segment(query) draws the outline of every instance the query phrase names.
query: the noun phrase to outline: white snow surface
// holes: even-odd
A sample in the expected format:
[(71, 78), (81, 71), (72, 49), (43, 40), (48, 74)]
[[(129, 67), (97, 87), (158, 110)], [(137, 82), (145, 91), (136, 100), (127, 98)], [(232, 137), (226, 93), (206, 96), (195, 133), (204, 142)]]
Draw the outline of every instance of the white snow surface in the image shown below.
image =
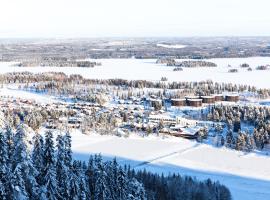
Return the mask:
[(163, 44), (161, 43), (156, 45), (159, 47), (161, 47), (175, 49), (185, 48), (186, 46), (187, 45), (176, 44), (172, 45), (168, 44)]
[[(245, 84), (262, 88), (270, 88), (270, 83), (269, 79), (270, 75), (270, 70), (256, 70), (255, 68), (260, 65), (265, 65), (270, 64), (270, 57), (252, 57), (248, 58), (222, 58), (208, 59), (207, 61), (216, 63), (219, 67), (210, 67), (186, 68), (182, 71), (173, 71), (173, 67), (168, 67), (163, 64), (156, 64), (156, 60), (152, 59), (98, 59), (95, 61), (101, 62), (103, 66), (97, 66), (93, 68), (58, 67), (17, 67), (11, 66), (12, 63), (0, 63), (1, 70), (0, 73), (29, 71), (34, 73), (54, 71), (57, 72), (63, 72), (69, 75), (72, 74), (79, 74), (86, 78), (100, 79), (119, 78), (133, 80), (142, 80), (159, 81), (164, 76), (168, 78), (168, 81), (197, 81), (212, 80), (215, 82), (221, 82), (241, 84)], [(239, 65), (247, 62), (253, 70), (251, 72), (244, 68), (240, 68)], [(233, 66), (230, 68), (237, 68), (239, 72), (237, 73), (228, 73), (229, 68), (228, 65)]]
[(72, 134), (72, 146), (75, 158), (78, 159), (87, 160), (90, 154), (97, 153), (101, 153), (106, 159), (110, 159), (116, 157), (121, 164), (129, 164), (136, 169), (146, 169), (154, 172), (167, 174), (172, 173), (179, 173), (183, 175), (195, 176), (199, 179), (204, 180), (208, 178), (219, 181), (231, 190), (234, 200), (259, 200), (268, 199), (270, 194), (270, 157), (265, 155), (261, 155), (257, 153), (247, 153), (239, 152), (225, 148), (218, 148), (205, 144), (200, 144), (196, 142), (180, 138), (170, 137), (165, 138), (152, 136), (142, 138), (136, 135), (132, 135), (128, 138), (122, 138), (114, 136), (102, 136), (94, 134), (90, 135), (83, 135), (77, 131)]
[(21, 90), (16, 87), (10, 86), (6, 87), (0, 88), (0, 96), (3, 97), (8, 98), (12, 98), (17, 99), (17, 98), (26, 100), (30, 100), (41, 103), (52, 103), (59, 102), (59, 100), (58, 100), (52, 96), (44, 94), (40, 94), (28, 91)]
[[(270, 64), (270, 57), (252, 57), (248, 58), (222, 58), (208, 59), (207, 61), (217, 63), (218, 67), (185, 68), (183, 71), (173, 71), (173, 67), (168, 67), (163, 64), (156, 64), (154, 59), (99, 59), (95, 61), (102, 62), (102, 66), (97, 66), (93, 68), (58, 67), (17, 67), (11, 66), (12, 63), (0, 63), (1, 70), (0, 73), (19, 71), (29, 71), (34, 73), (54, 71), (59, 72), (63, 72), (69, 75), (72, 74), (79, 74), (86, 78), (100, 79), (119, 78), (133, 80), (143, 80), (158, 81), (164, 76), (168, 78), (168, 81), (202, 81), (211, 79), (215, 82), (221, 82), (241, 84), (245, 84), (262, 88), (270, 88), (270, 70), (256, 70), (255, 68), (260, 65), (265, 65)], [(253, 70), (251, 72), (244, 68), (240, 68), (239, 65), (247, 62)], [(239, 72), (237, 73), (228, 73), (229, 68), (228, 65), (233, 66), (230, 68), (237, 68)]]

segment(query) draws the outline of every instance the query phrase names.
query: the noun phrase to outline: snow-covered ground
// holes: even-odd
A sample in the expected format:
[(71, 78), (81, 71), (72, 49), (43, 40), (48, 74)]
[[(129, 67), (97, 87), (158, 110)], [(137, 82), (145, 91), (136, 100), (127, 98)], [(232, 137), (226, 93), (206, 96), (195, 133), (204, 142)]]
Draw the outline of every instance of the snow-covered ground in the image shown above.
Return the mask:
[[(0, 73), (19, 71), (29, 71), (35, 73), (52, 71), (63, 72), (69, 75), (72, 74), (80, 74), (86, 78), (100, 78), (104, 79), (113, 78), (120, 78), (134, 80), (150, 80), (154, 81), (159, 80), (164, 76), (168, 78), (169, 81), (199, 81), (211, 79), (216, 82), (222, 82), (253, 85), (262, 88), (270, 88), (270, 70), (263, 71), (255, 70), (256, 66), (270, 64), (270, 57), (252, 57), (250, 58), (217, 58), (207, 60), (217, 64), (219, 67), (184, 68), (184, 71), (173, 71), (173, 67), (168, 67), (164, 65), (155, 63), (156, 60), (150, 59), (101, 59), (97, 61), (102, 63), (102, 66), (97, 66), (93, 68), (56, 67), (14, 67), (10, 66), (10, 63), (0, 63), (1, 71)], [(254, 70), (250, 72), (245, 68), (240, 68), (239, 65), (247, 62)], [(228, 73), (229, 68), (228, 67), (229, 63), (234, 68), (238, 68), (239, 73)]]
[(26, 100), (33, 100), (40, 103), (53, 103), (61, 101), (57, 99), (52, 96), (44, 94), (40, 94), (28, 91), (21, 90), (16, 88), (17, 87), (5, 86), (2, 88), (0, 88), (0, 96), (3, 98), (18, 98)]
[(186, 46), (187, 45), (175, 44), (176, 45), (164, 44), (161, 43), (156, 45), (159, 47), (168, 48), (176, 49), (185, 48)]
[(217, 148), (204, 144), (200, 144), (196, 142), (187, 140), (180, 138), (171, 137), (165, 138), (152, 136), (143, 138), (138, 136), (132, 135), (128, 138), (120, 138), (115, 136), (85, 135), (78, 132), (72, 133), (73, 143), (72, 145), (74, 154), (77, 159), (87, 160), (90, 153), (101, 153), (107, 158), (117, 157), (121, 164), (128, 164), (137, 169), (141, 169), (145, 168), (153, 172), (169, 174), (174, 172), (198, 177), (200, 179), (205, 179), (210, 178), (214, 180), (218, 180), (223, 184), (229, 187), (235, 200), (264, 200), (269, 198), (270, 192), (270, 157), (252, 153), (247, 154), (224, 148)]

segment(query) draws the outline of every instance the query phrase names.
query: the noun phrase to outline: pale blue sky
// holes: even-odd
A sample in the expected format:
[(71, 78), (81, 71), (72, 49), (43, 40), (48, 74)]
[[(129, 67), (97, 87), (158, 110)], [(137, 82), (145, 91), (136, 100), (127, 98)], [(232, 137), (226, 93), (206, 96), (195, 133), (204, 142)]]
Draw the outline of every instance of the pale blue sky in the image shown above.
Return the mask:
[(133, 0), (46, 0), (0, 0), (0, 37), (119, 37), (124, 36), (128, 37), (145, 36), (213, 36), (270, 35), (270, 16), (269, 12), (270, 4), (270, 0)]

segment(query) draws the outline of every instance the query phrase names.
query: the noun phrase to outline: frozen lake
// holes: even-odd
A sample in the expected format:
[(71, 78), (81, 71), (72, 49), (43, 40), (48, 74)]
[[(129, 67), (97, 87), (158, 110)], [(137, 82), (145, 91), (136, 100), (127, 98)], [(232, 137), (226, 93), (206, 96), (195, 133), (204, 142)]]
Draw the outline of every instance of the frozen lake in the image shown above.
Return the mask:
[[(99, 59), (98, 62), (102, 62), (102, 66), (97, 66), (93, 68), (56, 67), (12, 67), (10, 63), (0, 63), (1, 71), (0, 73), (19, 71), (29, 71), (35, 73), (52, 71), (63, 72), (69, 75), (72, 74), (80, 74), (86, 78), (96, 78), (100, 79), (117, 78), (136, 80), (142, 80), (140, 79), (156, 81), (160, 80), (163, 76), (167, 77), (169, 81), (201, 81), (210, 79), (216, 82), (223, 82), (241, 84), (246, 84), (262, 88), (270, 88), (270, 70), (261, 71), (255, 70), (256, 66), (270, 64), (270, 57), (251, 57), (249, 58), (222, 58), (208, 59), (207, 61), (216, 63), (219, 67), (186, 68), (182, 71), (173, 72), (173, 67), (168, 67), (162, 64), (156, 64), (154, 59)], [(247, 62), (253, 70), (251, 72), (244, 68), (240, 68), (239, 65)], [(228, 65), (238, 69), (239, 73), (228, 73), (229, 68)]]

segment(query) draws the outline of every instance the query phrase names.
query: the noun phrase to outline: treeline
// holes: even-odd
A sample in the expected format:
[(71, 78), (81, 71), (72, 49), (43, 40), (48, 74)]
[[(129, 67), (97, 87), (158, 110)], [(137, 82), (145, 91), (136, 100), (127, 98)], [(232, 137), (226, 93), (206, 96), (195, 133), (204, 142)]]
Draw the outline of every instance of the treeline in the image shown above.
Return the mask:
[(228, 92), (242, 92), (247, 91), (257, 95), (262, 98), (269, 97), (270, 95), (270, 89), (257, 89), (256, 87), (245, 85), (240, 85), (229, 83), (215, 83), (210, 80), (206, 81), (194, 82), (167, 82), (165, 83), (161, 81), (153, 82), (154, 81), (138, 80), (112, 79), (86, 79), (79, 75), (72, 75), (68, 76), (61, 72), (50, 72), (35, 74), (28, 72), (14, 72), (0, 75), (0, 84), (5, 84), (20, 83), (25, 84), (47, 82), (47, 88), (56, 88), (61, 89), (65, 88), (65, 85), (77, 85), (79, 84), (88, 86), (95, 85), (116, 86), (124, 88), (148, 88), (171, 89), (177, 89), (188, 90), (192, 91), (197, 94), (206, 95), (217, 93)]
[(170, 60), (172, 61), (167, 62), (167, 66), (171, 66), (184, 67), (190, 68), (201, 67), (217, 67), (217, 64), (216, 64), (212, 62), (206, 61), (202, 61), (198, 60), (196, 61), (192, 60), (188, 61), (183, 61), (179, 62), (174, 60)]
[[(209, 179), (202, 182), (190, 177), (173, 174), (166, 177), (162, 175), (154, 174), (150, 173), (145, 170), (137, 172), (133, 170), (127, 172), (129, 176), (133, 177), (135, 175), (136, 179), (143, 183), (146, 190), (147, 199), (164, 200), (186, 200), (190, 199), (194, 200), (205, 199), (221, 199), (219, 200), (231, 199), (231, 195), (229, 191), (226, 187), (222, 185), (218, 182), (214, 182)], [(197, 186), (199, 182), (199, 187)]]
[(17, 64), (15, 64), (15, 66), (20, 67), (40, 67), (38, 66), (45, 67), (89, 67), (101, 66), (101, 63), (95, 62), (85, 61), (67, 60), (32, 60), (30, 61), (24, 61)]
[(69, 133), (63, 134), (59, 134), (56, 139), (56, 146), (52, 131), (46, 131), (44, 137), (37, 133), (34, 135), (33, 139), (29, 139), (29, 134), (25, 125), (20, 124), (14, 132), (8, 125), (0, 133), (0, 199), (7, 200), (64, 200), (84, 200), (88, 199), (97, 200), (133, 200), (156, 199), (176, 199), (195, 200), (199, 199), (206, 200), (229, 200), (231, 197), (229, 190), (224, 186), (209, 180), (201, 182), (191, 177), (182, 177), (178, 175), (173, 175), (166, 177), (144, 171), (135, 171), (130, 169), (130, 167), (124, 167), (119, 166), (115, 159), (104, 162), (100, 155), (91, 156), (87, 162), (72, 159), (71, 141), (71, 137)]

